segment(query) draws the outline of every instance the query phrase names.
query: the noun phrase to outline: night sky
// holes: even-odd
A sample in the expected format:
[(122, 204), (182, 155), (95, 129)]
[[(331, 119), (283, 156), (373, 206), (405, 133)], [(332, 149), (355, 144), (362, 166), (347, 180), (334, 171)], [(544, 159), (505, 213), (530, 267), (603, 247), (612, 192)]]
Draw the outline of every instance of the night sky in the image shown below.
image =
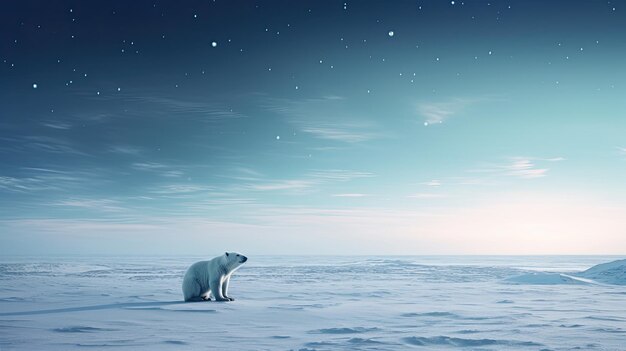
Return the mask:
[(536, 254), (625, 253), (626, 245), (626, 5), (614, 1), (68, 1), (1, 1), (0, 7), (0, 254), (204, 254), (235, 250), (251, 254)]

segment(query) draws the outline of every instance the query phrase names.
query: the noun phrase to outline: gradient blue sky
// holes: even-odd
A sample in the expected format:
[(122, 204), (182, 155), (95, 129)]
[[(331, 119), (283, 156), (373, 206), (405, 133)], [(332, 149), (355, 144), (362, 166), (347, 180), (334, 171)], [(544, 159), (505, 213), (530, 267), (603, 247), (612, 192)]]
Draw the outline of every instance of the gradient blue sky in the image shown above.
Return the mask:
[(255, 254), (626, 254), (626, 7), (607, 1), (127, 1), (62, 1), (3, 1), (0, 5), (0, 244), (1, 254), (200, 254), (234, 250)]

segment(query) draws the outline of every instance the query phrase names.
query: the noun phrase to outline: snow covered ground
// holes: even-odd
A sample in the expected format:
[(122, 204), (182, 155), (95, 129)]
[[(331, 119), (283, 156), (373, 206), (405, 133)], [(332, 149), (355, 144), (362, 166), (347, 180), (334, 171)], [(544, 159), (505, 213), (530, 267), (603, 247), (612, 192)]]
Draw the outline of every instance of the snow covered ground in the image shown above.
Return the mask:
[(616, 260), (622, 257), (574, 256), (538, 257), (482, 257), (478, 256), (452, 257), (363, 257), (286, 257), (252, 257), (232, 278), (230, 293), (237, 301), (228, 303), (207, 302), (183, 303), (180, 285), (186, 266), (205, 257), (130, 258), (126, 257), (78, 258), (0, 258), (0, 350), (70, 350), (75, 349), (104, 350), (175, 350), (182, 349), (207, 350), (451, 350), (626, 350), (626, 295), (625, 266), (619, 262), (582, 272), (595, 265)]

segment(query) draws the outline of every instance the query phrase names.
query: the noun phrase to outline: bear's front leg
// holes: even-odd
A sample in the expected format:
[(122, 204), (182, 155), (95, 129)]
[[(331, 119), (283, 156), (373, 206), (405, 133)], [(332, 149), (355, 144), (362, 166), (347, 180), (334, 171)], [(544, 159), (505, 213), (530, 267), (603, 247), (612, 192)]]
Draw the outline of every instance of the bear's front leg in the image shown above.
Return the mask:
[(224, 297), (222, 294), (222, 289), (220, 279), (210, 280), (210, 289), (214, 296), (216, 300), (222, 302), (226, 301), (230, 301), (229, 299)]
[(225, 279), (222, 284), (222, 295), (230, 301), (234, 301), (234, 299), (228, 296), (228, 290), (230, 277), (229, 277)]

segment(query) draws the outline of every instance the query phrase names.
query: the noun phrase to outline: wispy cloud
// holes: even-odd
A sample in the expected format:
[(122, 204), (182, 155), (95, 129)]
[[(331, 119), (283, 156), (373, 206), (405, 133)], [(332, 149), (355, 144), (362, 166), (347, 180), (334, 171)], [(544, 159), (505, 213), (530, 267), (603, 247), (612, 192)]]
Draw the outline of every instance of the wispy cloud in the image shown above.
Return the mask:
[(315, 146), (313, 147), (307, 147), (307, 150), (316, 151), (323, 151), (321, 152), (328, 151), (335, 151), (345, 149), (344, 147), (334, 146)]
[(389, 225), (396, 226), (410, 225), (419, 217), (427, 217), (432, 216), (432, 213), (420, 211), (382, 208), (362, 208), (340, 209), (330, 209), (295, 207), (268, 207), (257, 210), (254, 214), (249, 215), (258, 223), (280, 226), (300, 226), (317, 225), (315, 226), (328, 225), (332, 226), (339, 225), (348, 225), (353, 228), (357, 227), (368, 228), (373, 224), (379, 224), (383, 225), (388, 229)]
[(255, 170), (251, 168), (247, 167), (239, 166), (241, 167), (235, 167), (233, 170), (237, 172), (242, 173), (249, 176), (258, 177), (262, 177), (263, 175), (262, 173)]
[(76, 125), (88, 122), (92, 124), (99, 123), (109, 123), (116, 126), (122, 125), (126, 119), (144, 119), (149, 115), (149, 123), (177, 123), (177, 125), (193, 123), (195, 127), (200, 127), (206, 123), (218, 123), (223, 121), (247, 118), (245, 114), (236, 108), (242, 105), (242, 101), (226, 96), (219, 97), (193, 96), (187, 94), (183, 97), (177, 98), (157, 93), (147, 95), (145, 91), (139, 92), (132, 92), (128, 90), (117, 94), (96, 95), (91, 92), (77, 92), (76, 94), (89, 101), (93, 107), (86, 111), (79, 110), (71, 113), (69, 122)]
[(416, 193), (407, 196), (408, 198), (423, 199), (429, 199), (442, 198), (447, 197), (447, 196), (443, 194), (431, 193)]
[(436, 179), (434, 179), (427, 182), (422, 183), (420, 184), (432, 187), (438, 187), (442, 185), (441, 181)]
[(357, 193), (344, 193), (340, 194), (335, 194), (331, 195), (334, 197), (338, 197), (355, 198), (366, 197), (370, 196), (369, 194)]
[(527, 178), (525, 179), (544, 177), (549, 170), (546, 168), (538, 168), (530, 159), (526, 158), (515, 158), (510, 164), (502, 166), (502, 167), (506, 172), (507, 175), (515, 176), (521, 178)]
[(182, 177), (185, 173), (179, 169), (174, 169), (174, 166), (167, 165), (162, 163), (150, 162), (136, 162), (131, 165), (133, 169), (146, 172), (151, 172), (163, 177), (174, 178)]
[[(483, 178), (485, 177), (468, 177), (464, 176), (458, 177), (454, 176), (456, 177), (452, 177), (448, 178), (448, 182), (451, 184), (458, 185), (487, 185), (493, 183), (488, 179)], [(477, 172), (477, 170), (471, 170), (467, 172)]]
[(451, 117), (462, 112), (466, 107), (477, 102), (484, 100), (485, 99), (471, 98), (455, 98), (447, 101), (439, 102), (425, 102), (418, 104), (418, 113), (423, 119), (423, 124), (427, 126), (435, 124), (440, 124), (447, 120)]
[(28, 147), (42, 151), (53, 153), (70, 154), (82, 155), (86, 155), (84, 152), (80, 151), (70, 142), (64, 139), (46, 136), (27, 136), (25, 138), (27, 142)]
[(286, 121), (295, 126), (301, 131), (320, 139), (328, 140), (346, 143), (358, 143), (382, 137), (383, 135), (373, 121), (363, 116), (354, 117), (345, 106), (345, 99), (337, 96), (328, 96), (323, 98), (291, 100), (287, 99), (268, 99), (264, 106), (267, 110), (281, 115)]
[(152, 107), (156, 105), (160, 107), (156, 113), (169, 115), (173, 114), (183, 116), (187, 118), (191, 117), (206, 121), (213, 121), (244, 118), (247, 117), (245, 114), (241, 113), (221, 102), (217, 102), (209, 100), (186, 100), (155, 96), (126, 96), (122, 98), (128, 101), (141, 103), (150, 105)]
[(72, 126), (70, 123), (68, 123), (60, 121), (50, 121), (46, 122), (43, 122), (42, 125), (53, 129), (66, 130), (67, 130), (73, 127)]
[[(252, 194), (249, 187), (245, 192), (240, 192), (241, 188), (226, 187), (201, 184), (173, 183), (175, 184), (165, 184), (146, 189), (144, 193), (151, 199), (145, 206), (155, 206), (160, 210), (164, 210), (163, 215), (169, 215), (192, 216), (196, 215), (208, 217), (216, 216), (220, 213), (219, 218), (227, 218), (234, 217), (241, 218), (245, 212), (243, 209), (257, 204), (257, 199)], [(233, 206), (237, 210), (232, 210)]]
[[(110, 105), (107, 109), (99, 109), (96, 107), (83, 111), (79, 110), (68, 114), (67, 116), (68, 120), (64, 122), (74, 125), (84, 124), (85, 122), (98, 123), (103, 123), (111, 121), (116, 119), (123, 115), (118, 112), (111, 112), (112, 108)], [(92, 96), (90, 93), (88, 96), (90, 99)], [(129, 111), (124, 110), (125, 113)]]
[[(559, 162), (566, 159), (562, 157), (545, 158), (527, 157), (517, 156), (519, 157), (512, 157), (505, 163), (493, 165), (484, 168), (469, 170), (473, 173), (485, 173), (491, 176), (506, 176), (527, 179), (541, 178), (546, 176), (549, 170), (545, 165), (547, 162)], [(542, 163), (543, 165), (539, 167), (538, 163)]]
[(430, 103), (432, 104), (423, 104), (419, 106), (419, 112), (422, 117), (424, 117), (424, 124), (426, 126), (438, 123), (441, 123), (456, 112), (456, 110), (453, 110), (449, 104), (441, 104), (443, 103), (436, 104)]
[(229, 169), (227, 173), (223, 174), (217, 174), (217, 176), (233, 180), (246, 181), (255, 181), (262, 180), (265, 176), (264, 174), (253, 169), (248, 167), (242, 166), (236, 166), (230, 169)]
[(248, 184), (247, 188), (252, 190), (261, 191), (287, 190), (299, 193), (312, 190), (316, 186), (333, 182), (346, 182), (361, 178), (375, 177), (374, 173), (359, 171), (335, 169), (330, 169), (328, 170), (313, 170), (300, 179), (291, 179), (275, 181), (268, 181), (261, 179), (257, 179), (257, 182), (252, 184)]
[(108, 148), (108, 152), (126, 155), (138, 156), (142, 154), (143, 150), (140, 148), (134, 146), (128, 145), (113, 145)]
[(368, 172), (350, 170), (334, 169), (330, 169), (328, 170), (316, 170), (310, 173), (309, 173), (308, 177), (315, 179), (319, 181), (348, 181), (359, 178), (365, 178), (374, 177), (375, 174)]
[(211, 191), (215, 189), (213, 186), (209, 186), (196, 184), (169, 184), (165, 185), (162, 185), (149, 192), (156, 194), (187, 194), (194, 193)]
[(317, 183), (310, 180), (283, 180), (283, 181), (267, 183), (263, 184), (252, 184), (248, 186), (252, 190), (262, 191), (283, 190), (302, 190), (309, 189)]
[(36, 218), (34, 219), (26, 219), (0, 220), (0, 223), (17, 228), (25, 228), (42, 233), (48, 232), (53, 233), (79, 233), (83, 234), (95, 231), (99, 231), (113, 233), (123, 233), (155, 230), (160, 228), (158, 224), (134, 223), (113, 222), (109, 220), (103, 219), (96, 220), (92, 219), (58, 219)]
[(300, 126), (303, 132), (309, 133), (319, 138), (350, 143), (357, 143), (373, 139), (378, 136), (372, 132), (361, 131), (362, 127), (355, 127), (355, 125), (327, 124), (321, 126), (317, 125), (307, 125), (306, 123)]
[(88, 156), (88, 154), (80, 150), (75, 144), (64, 138), (38, 135), (28, 135), (26, 136), (4, 137), (0, 137), (0, 142), (5, 145), (0, 146), (0, 151), (13, 152), (39, 152), (59, 154), (72, 155)]
[(149, 171), (160, 170), (168, 167), (164, 164), (152, 162), (137, 162), (132, 164), (133, 168), (138, 170)]
[(98, 170), (84, 170), (76, 169), (72, 171), (68, 171), (38, 167), (21, 167), (18, 171), (21, 176), (0, 175), (0, 190), (15, 192), (50, 191), (73, 191), (94, 184), (95, 181), (100, 181), (103, 173)]
[(225, 206), (233, 206), (250, 205), (258, 203), (255, 198), (247, 197), (214, 197), (210, 198), (200, 199), (180, 204), (186, 213), (194, 212), (195, 211), (206, 212), (207, 209), (222, 208)]
[(555, 157), (551, 158), (539, 159), (540, 160), (546, 161), (553, 162), (565, 161), (567, 159), (563, 157)]
[(44, 183), (40, 180), (35, 178), (18, 178), (6, 176), (0, 176), (0, 190), (4, 190), (14, 192), (26, 192), (38, 190), (48, 189), (49, 187)]
[(177, 170), (170, 170), (162, 172), (159, 174), (164, 177), (175, 178), (181, 177), (184, 176), (185, 173), (183, 171)]
[(51, 203), (52, 205), (57, 206), (79, 208), (101, 211), (110, 212), (120, 212), (127, 211), (129, 208), (123, 207), (121, 202), (117, 200), (107, 199), (74, 198)]

